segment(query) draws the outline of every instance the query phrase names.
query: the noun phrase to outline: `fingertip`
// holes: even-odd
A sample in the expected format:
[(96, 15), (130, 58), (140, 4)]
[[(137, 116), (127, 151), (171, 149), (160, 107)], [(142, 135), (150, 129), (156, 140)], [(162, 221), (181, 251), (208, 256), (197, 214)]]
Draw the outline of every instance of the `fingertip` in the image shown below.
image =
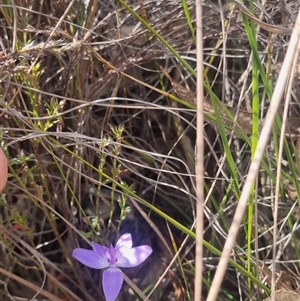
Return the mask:
[(7, 182), (8, 174), (8, 162), (6, 157), (2, 149), (0, 147), (0, 193), (1, 193), (5, 186)]

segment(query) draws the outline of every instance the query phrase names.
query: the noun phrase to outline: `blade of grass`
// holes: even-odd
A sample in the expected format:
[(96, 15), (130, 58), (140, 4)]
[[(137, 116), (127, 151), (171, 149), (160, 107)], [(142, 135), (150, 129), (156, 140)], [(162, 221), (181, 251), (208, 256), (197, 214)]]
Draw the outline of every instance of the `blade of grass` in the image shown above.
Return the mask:
[[(250, 26), (252, 27), (248, 26), (247, 18), (244, 17), (245, 28), (247, 36), (253, 37), (251, 47), (252, 51), (252, 58), (254, 58), (252, 61), (252, 125), (251, 148), (251, 157), (253, 158), (257, 145), (258, 141), (259, 123), (259, 112), (260, 108), (259, 91), (259, 75), (260, 61), (257, 61), (256, 57), (258, 57), (258, 48), (257, 41), (254, 37), (256, 37), (256, 25), (253, 21)], [(247, 225), (247, 268), (249, 272), (253, 271), (255, 275), (257, 272), (255, 269), (255, 265), (252, 265), (251, 256), (252, 252), (252, 248), (253, 232), (252, 234), (253, 226), (254, 205), (255, 199), (255, 188), (257, 185), (257, 180), (252, 188), (249, 199), (248, 210), (248, 214), (245, 220), (245, 224)], [(251, 299), (252, 293), (252, 284), (250, 279), (248, 279), (248, 293)], [(250, 10), (253, 11), (253, 0), (250, 0)]]
[(187, 0), (182, 0), (182, 5), (183, 9), (186, 19), (188, 25), (190, 30), (191, 35), (195, 43), (196, 43), (195, 29), (194, 29), (188, 5)]

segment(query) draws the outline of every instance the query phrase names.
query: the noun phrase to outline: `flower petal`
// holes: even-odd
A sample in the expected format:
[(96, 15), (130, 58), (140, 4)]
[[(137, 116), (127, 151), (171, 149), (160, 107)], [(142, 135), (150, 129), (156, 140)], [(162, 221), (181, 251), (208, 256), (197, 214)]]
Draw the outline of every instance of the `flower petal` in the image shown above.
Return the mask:
[(117, 266), (122, 267), (128, 268), (129, 267), (134, 267), (140, 264), (146, 260), (150, 255), (152, 253), (152, 249), (150, 246), (144, 245), (143, 246), (139, 246), (134, 248), (128, 249), (122, 252), (119, 257), (117, 264)]
[(106, 253), (108, 250), (108, 248), (99, 244), (98, 243), (92, 242), (92, 246), (94, 251), (96, 252), (101, 256), (102, 256), (106, 257)]
[(103, 272), (102, 282), (104, 295), (107, 301), (114, 301), (119, 293), (121, 289), (123, 281), (123, 274), (121, 270), (117, 268), (109, 268)]
[(77, 248), (73, 250), (72, 256), (83, 264), (91, 268), (98, 269), (100, 269), (105, 268), (109, 266), (109, 264), (106, 258), (100, 255), (94, 251), (88, 250), (81, 248)]
[(130, 249), (132, 246), (132, 237), (130, 233), (124, 233), (119, 239), (116, 244), (116, 246), (115, 248), (121, 253), (126, 249)]

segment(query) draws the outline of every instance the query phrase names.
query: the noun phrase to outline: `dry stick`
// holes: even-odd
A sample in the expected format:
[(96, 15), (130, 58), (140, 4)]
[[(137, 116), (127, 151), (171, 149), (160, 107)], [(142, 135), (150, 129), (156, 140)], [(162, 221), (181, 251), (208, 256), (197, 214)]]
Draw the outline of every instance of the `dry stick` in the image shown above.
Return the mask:
[(47, 298), (52, 301), (61, 301), (61, 298), (57, 297), (51, 293), (43, 289), (27, 280), (20, 277), (0, 267), (0, 273), (10, 278), (27, 287), (34, 291), (39, 291), (41, 295)]
[(245, 211), (252, 187), (257, 176), (262, 158), (269, 138), (273, 123), (279, 107), (284, 91), (287, 80), (289, 78), (291, 69), (294, 59), (296, 59), (297, 47), (300, 35), (300, 11), (299, 11), (288, 49), (283, 63), (273, 95), (265, 122), (258, 143), (243, 189), (237, 207), (229, 232), (228, 237), (225, 243), (221, 257), (207, 299), (207, 301), (216, 301), (222, 281), (227, 268), (229, 258), (237, 236), (239, 227), (241, 223)]
[(196, 28), (197, 36), (196, 34), (197, 44), (196, 48), (197, 50), (196, 54), (197, 60), (197, 114), (197, 122), (196, 155), (196, 194), (197, 198), (196, 207), (196, 240), (195, 277), (194, 300), (198, 301), (202, 299), (202, 276), (203, 264), (202, 260), (203, 256), (203, 215), (203, 206), (205, 197), (204, 194), (204, 109), (204, 99), (203, 90), (204, 86), (203, 79), (204, 70), (203, 69), (203, 47), (202, 40), (203, 42), (202, 27), (202, 0), (196, 0)]
[(17, 13), (16, 6), (13, 0), (12, 2), (11, 0), (13, 12), (13, 39), (12, 43), (11, 52), (14, 53), (16, 49), (17, 33)]

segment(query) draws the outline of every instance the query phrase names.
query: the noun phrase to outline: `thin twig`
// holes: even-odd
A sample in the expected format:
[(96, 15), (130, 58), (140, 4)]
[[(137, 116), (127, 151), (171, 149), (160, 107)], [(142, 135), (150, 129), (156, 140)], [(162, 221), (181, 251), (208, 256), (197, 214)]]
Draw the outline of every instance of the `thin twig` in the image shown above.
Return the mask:
[(197, 41), (197, 116), (197, 129), (196, 152), (196, 193), (197, 197), (196, 210), (197, 217), (196, 230), (196, 247), (195, 270), (195, 289), (194, 300), (198, 301), (202, 299), (202, 291), (203, 251), (203, 246), (202, 242), (203, 238), (203, 226), (204, 208), (203, 210), (205, 196), (204, 195), (204, 112), (203, 108), (204, 106), (204, 99), (203, 90), (204, 86), (203, 77), (203, 47), (202, 40), (203, 42), (202, 25), (202, 4), (200, 0), (196, 0), (196, 19)]

